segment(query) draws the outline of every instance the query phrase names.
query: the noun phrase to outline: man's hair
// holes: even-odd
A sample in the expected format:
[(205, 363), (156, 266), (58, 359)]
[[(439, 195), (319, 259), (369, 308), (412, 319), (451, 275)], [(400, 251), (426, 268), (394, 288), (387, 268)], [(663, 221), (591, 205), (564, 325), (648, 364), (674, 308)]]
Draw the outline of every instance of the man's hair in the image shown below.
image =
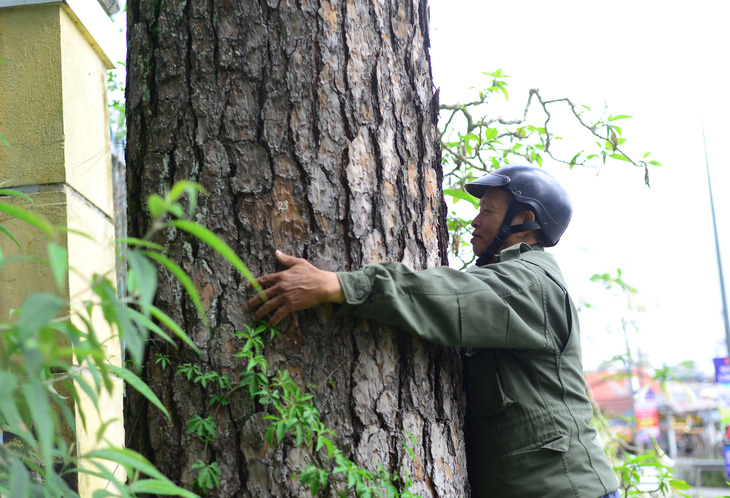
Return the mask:
[[(514, 216), (518, 216), (528, 211), (533, 212), (536, 221), (540, 221), (537, 214), (534, 209), (529, 205), (525, 203), (517, 203), (517, 210)], [(544, 246), (548, 244), (547, 238), (541, 229), (532, 230), (535, 234), (538, 240), (537, 241), (538, 245)], [(505, 189), (501, 189), (509, 195), (508, 202), (514, 199), (511, 193)]]

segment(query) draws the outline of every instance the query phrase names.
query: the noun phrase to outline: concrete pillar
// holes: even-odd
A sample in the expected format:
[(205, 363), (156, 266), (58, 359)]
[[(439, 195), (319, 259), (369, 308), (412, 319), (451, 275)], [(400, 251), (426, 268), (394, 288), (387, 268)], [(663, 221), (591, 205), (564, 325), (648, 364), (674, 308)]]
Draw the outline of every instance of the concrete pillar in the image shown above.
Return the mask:
[[(104, 274), (113, 279), (115, 274), (113, 207), (109, 119), (106, 93), (107, 73), (113, 66), (100, 42), (99, 33), (113, 29), (111, 22), (96, 0), (0, 0), (0, 58), (6, 61), (0, 65), (0, 131), (13, 148), (0, 144), (0, 181), (13, 180), (10, 184), (32, 196), (34, 205), (22, 200), (4, 198), (2, 202), (15, 202), (45, 215), (50, 221), (92, 235), (94, 242), (71, 232), (61, 241), (68, 249), (70, 271), (65, 291), (69, 297), (72, 310), (81, 309), (81, 303), (91, 297), (89, 283), (93, 274)], [(104, 423), (109, 423), (103, 437), (122, 447), (124, 439), (121, 381), (116, 381), (113, 393), (100, 401), (101, 413), (98, 417), (90, 401), (82, 403), (87, 422), (85, 431), (80, 422), (76, 424), (78, 451), (84, 453), (98, 446), (97, 431)], [(0, 276), (0, 315), (7, 317), (9, 308), (17, 308), (30, 293), (56, 290), (50, 270), (39, 264), (26, 263), (4, 268)], [(7, 257), (17, 253), (44, 254), (47, 240), (42, 233), (24, 224), (0, 217), (0, 221), (14, 233), (22, 246), (21, 250), (5, 238), (0, 239), (0, 245)], [(120, 366), (122, 360), (121, 346), (113, 331), (102, 327), (103, 320), (96, 320), (97, 333), (112, 338), (106, 343), (108, 360)], [(80, 496), (91, 496), (93, 490), (106, 487), (107, 481), (79, 474)], [(116, 469), (117, 476), (124, 481), (123, 470)]]

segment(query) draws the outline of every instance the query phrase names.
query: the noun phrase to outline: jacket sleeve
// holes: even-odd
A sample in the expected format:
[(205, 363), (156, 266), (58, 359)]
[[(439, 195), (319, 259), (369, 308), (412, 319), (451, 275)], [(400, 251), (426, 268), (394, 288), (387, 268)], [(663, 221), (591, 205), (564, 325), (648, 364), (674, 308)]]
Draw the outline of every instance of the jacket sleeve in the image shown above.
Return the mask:
[(492, 266), (499, 268), (477, 268), (465, 273), (444, 266), (416, 272), (401, 263), (390, 262), (369, 265), (356, 272), (341, 272), (337, 274), (345, 295), (345, 303), (339, 307), (338, 314), (346, 313), (398, 327), (429, 341), (449, 346), (532, 349), (541, 349), (547, 347), (544, 303), (540, 279), (521, 263), (506, 263)]

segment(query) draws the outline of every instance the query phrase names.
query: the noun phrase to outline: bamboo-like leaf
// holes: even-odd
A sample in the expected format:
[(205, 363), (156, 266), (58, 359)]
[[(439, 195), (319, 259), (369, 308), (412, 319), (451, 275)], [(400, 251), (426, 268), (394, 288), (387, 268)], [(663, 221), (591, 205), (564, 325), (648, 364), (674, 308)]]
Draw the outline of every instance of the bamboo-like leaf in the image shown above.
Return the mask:
[(138, 292), (139, 296), (140, 306), (144, 315), (148, 314), (148, 309), (151, 305), (157, 288), (157, 271), (153, 264), (138, 251), (131, 251), (126, 255), (130, 269), (127, 281), (129, 293), (133, 295)]
[(175, 220), (168, 223), (172, 226), (190, 233), (204, 242), (229, 261), (249, 282), (258, 291), (262, 290), (255, 278), (241, 260), (231, 248), (211, 231), (194, 222), (186, 220)]
[(28, 471), (20, 459), (12, 458), (10, 466), (10, 496), (24, 497), (28, 496), (32, 496), (30, 490), (30, 481)]
[(50, 237), (54, 237), (55, 233), (54, 229), (50, 222), (45, 217), (31, 213), (28, 211), (20, 207), (5, 203), (0, 203), (0, 211), (33, 225), (42, 230)]
[[(164, 481), (168, 479), (158, 470), (154, 466), (151, 462), (138, 453), (126, 448), (112, 447), (94, 450), (84, 455), (84, 458), (107, 460), (121, 464), (126, 468), (133, 471), (135, 470), (149, 476)], [(129, 472), (130, 476), (134, 472)]]
[(196, 494), (177, 486), (167, 479), (167, 481), (148, 479), (144, 479), (133, 482), (129, 485), (129, 490), (136, 494), (142, 494), (178, 496), (186, 498), (199, 498), (199, 495)]
[(54, 225), (54, 229), (58, 230), (60, 232), (69, 233), (81, 236), (93, 242), (98, 242), (91, 235), (81, 230), (70, 228), (66, 226), (61, 224), (56, 224), (58, 225)]
[(184, 192), (187, 192), (189, 197), (189, 204), (188, 217), (190, 218), (194, 214), (197, 204), (197, 194), (201, 192), (204, 196), (208, 194), (202, 186), (197, 183), (188, 181), (178, 181), (172, 188), (168, 197), (171, 202), (175, 202), (181, 197)]
[(139, 246), (157, 250), (157, 251), (164, 252), (168, 250), (164, 247), (156, 243), (136, 238), (129, 237), (125, 238), (121, 238), (117, 239), (117, 244), (125, 244), (131, 246)]
[(33, 201), (30, 196), (24, 193), (14, 189), (0, 189), (0, 195), (13, 196), (23, 198), (33, 203)]
[(165, 200), (158, 194), (152, 194), (148, 199), (148, 208), (153, 218), (157, 218), (163, 214), (167, 209), (168, 206)]
[(38, 439), (41, 449), (45, 467), (47, 469), (52, 469), (53, 459), (53, 442), (54, 432), (53, 413), (45, 390), (37, 377), (30, 376), (25, 384), (21, 386), (21, 390), (29, 407), (34, 429)]
[(21, 315), (18, 324), (18, 331), (21, 341), (26, 339), (35, 334), (44, 327), (56, 316), (64, 305), (65, 301), (59, 297), (48, 293), (36, 293), (28, 297), (21, 306)]
[(62, 291), (64, 289), (64, 285), (69, 266), (68, 263), (68, 253), (67, 249), (51, 241), (48, 245), (48, 251), (50, 264), (58, 289)]
[(93, 403), (95, 408), (98, 410), (99, 409), (98, 402), (98, 383), (97, 386), (97, 390), (93, 387), (80, 375), (70, 372), (69, 374), (75, 385), (79, 385)]
[(171, 260), (162, 254), (150, 251), (144, 251), (143, 253), (148, 257), (158, 262), (175, 275), (187, 292), (196, 307), (205, 327), (209, 329), (209, 325), (203, 304), (199, 294), (192, 280), (182, 268)]
[(130, 385), (162, 411), (167, 417), (169, 419), (171, 418), (167, 410), (159, 399), (144, 381), (143, 381), (136, 375), (128, 369), (109, 364), (107, 368), (123, 379), (126, 383)]
[(203, 354), (202, 353), (192, 340), (188, 336), (176, 322), (158, 308), (154, 306), (150, 306), (150, 311), (153, 317), (159, 321), (169, 329), (189, 346), (199, 354)]
[(14, 236), (4, 225), (0, 224), (0, 232), (4, 233), (7, 236), (20, 248), (21, 248), (20, 244)]
[(144, 327), (158, 335), (165, 340), (175, 347), (177, 347), (175, 341), (150, 319), (142, 314), (131, 308), (128, 308), (129, 314), (134, 321), (140, 326)]
[[(122, 484), (113, 473), (104, 465), (100, 462), (92, 460), (88, 462), (95, 466), (100, 471), (96, 472), (86, 467), (77, 468), (72, 471), (98, 477), (102, 479), (110, 482), (123, 498), (133, 498), (126, 485)], [(97, 490), (92, 494), (92, 498), (104, 498), (111, 495), (105, 490)], [(110, 496), (119, 496), (114, 494), (113, 494)]]
[(12, 149), (12, 147), (3, 134), (0, 133), (0, 142), (1, 142), (7, 146), (7, 147)]

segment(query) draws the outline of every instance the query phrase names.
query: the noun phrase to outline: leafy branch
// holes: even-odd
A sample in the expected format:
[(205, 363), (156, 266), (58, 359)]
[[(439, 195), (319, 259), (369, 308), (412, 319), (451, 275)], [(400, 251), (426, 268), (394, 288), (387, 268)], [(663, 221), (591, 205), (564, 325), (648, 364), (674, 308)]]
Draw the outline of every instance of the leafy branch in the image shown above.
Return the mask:
[[(452, 198), (455, 203), (464, 199), (478, 206), (475, 200), (464, 191), (465, 184), (504, 165), (517, 161), (542, 166), (546, 157), (556, 162), (568, 165), (571, 169), (575, 166), (595, 167), (611, 159), (628, 163), (644, 169), (644, 182), (649, 186), (649, 166), (662, 166), (658, 161), (648, 159), (650, 153), (645, 153), (641, 159), (634, 158), (626, 151), (622, 128), (617, 122), (631, 117), (624, 114), (608, 114), (605, 108), (598, 117), (591, 118), (591, 109), (568, 98), (546, 99), (538, 89), (530, 89), (521, 115), (511, 118), (490, 115), (491, 99), (495, 97), (509, 99), (507, 76), (498, 70), (484, 73), (492, 81), (488, 87), (476, 89), (477, 96), (468, 103), (440, 104), (441, 118), (438, 132), (444, 168), (444, 193)], [(587, 152), (583, 150), (566, 154), (554, 145), (563, 139), (554, 132), (554, 114), (564, 108), (579, 126), (595, 144), (595, 150)], [(451, 240), (451, 254), (461, 261), (465, 267), (472, 263), (474, 258), (461, 256), (460, 250), (469, 245), (466, 241), (470, 222), (451, 212), (448, 218)]]

